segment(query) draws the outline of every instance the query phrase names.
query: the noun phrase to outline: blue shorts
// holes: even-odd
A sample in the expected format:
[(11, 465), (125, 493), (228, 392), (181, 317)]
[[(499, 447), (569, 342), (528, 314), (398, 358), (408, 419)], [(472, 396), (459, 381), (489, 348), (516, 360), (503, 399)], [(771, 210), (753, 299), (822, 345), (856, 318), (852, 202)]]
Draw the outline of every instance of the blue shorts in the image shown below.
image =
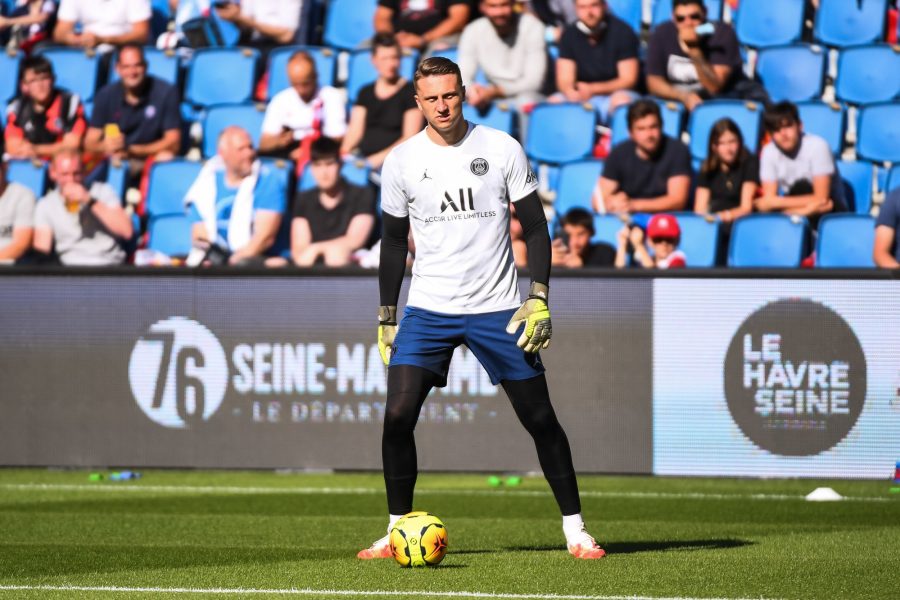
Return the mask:
[(474, 354), (490, 377), (492, 384), (496, 385), (503, 380), (522, 380), (537, 376), (545, 371), (539, 355), (527, 353), (516, 345), (516, 341), (521, 334), (523, 325), (513, 334), (506, 333), (506, 327), (516, 309), (469, 315), (446, 315), (414, 307), (406, 307), (393, 346), (390, 365), (410, 365), (422, 367), (439, 375), (441, 379), (436, 387), (444, 387), (454, 349), (461, 344), (466, 345)]

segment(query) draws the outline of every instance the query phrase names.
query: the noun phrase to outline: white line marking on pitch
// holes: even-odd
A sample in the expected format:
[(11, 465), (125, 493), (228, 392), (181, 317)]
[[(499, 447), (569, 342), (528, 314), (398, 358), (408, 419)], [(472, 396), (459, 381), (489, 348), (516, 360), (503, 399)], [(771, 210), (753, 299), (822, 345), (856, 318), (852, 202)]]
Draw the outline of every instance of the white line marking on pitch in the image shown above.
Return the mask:
[[(302, 589), (206, 588), (123, 587), (113, 586), (69, 586), (37, 585), (0, 585), (0, 591), (49, 591), (72, 592), (108, 592), (131, 593), (248, 595), (253, 594), (312, 596), (377, 596), (400, 597), (404, 596), (466, 598), (483, 598), (517, 600), (548, 599), (553, 600), (750, 600), (742, 599), (673, 597), (583, 595), (547, 594), (529, 594), (452, 591), (442, 592), (432, 591), (376, 590), (372, 591), (360, 590), (319, 590), (306, 588)], [(760, 597), (754, 600), (765, 600)]]
[[(295, 487), (227, 486), (200, 486), (105, 484), (66, 484), (24, 483), (22, 484), (0, 484), (0, 489), (24, 491), (74, 491), (127, 492), (194, 494), (286, 494), (307, 495), (338, 494), (351, 495), (384, 494), (383, 488)], [(595, 491), (588, 490), (579, 492), (582, 497), (617, 498), (678, 499), (717, 500), (805, 500), (804, 495), (770, 494), (723, 494), (694, 492), (635, 492)], [(551, 491), (527, 490), (504, 491), (496, 490), (472, 490), (421, 488), (415, 491), (420, 495), (454, 495), (495, 496), (499, 494), (514, 496), (542, 497), (550, 495)], [(890, 502), (890, 498), (845, 496), (842, 501), (863, 502)]]

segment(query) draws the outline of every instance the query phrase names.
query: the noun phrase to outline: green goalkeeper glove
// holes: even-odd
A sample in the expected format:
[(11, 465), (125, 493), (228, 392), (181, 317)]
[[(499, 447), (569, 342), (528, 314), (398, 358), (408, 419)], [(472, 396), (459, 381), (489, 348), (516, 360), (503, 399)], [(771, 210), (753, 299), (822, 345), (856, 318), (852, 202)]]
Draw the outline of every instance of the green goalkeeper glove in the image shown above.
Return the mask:
[(397, 306), (380, 306), (378, 313), (379, 326), (378, 327), (378, 348), (385, 365), (389, 364), (393, 345), (397, 330), (397, 321), (396, 316), (397, 310)]
[(521, 324), (525, 323), (524, 331), (517, 341), (517, 345), (529, 353), (536, 353), (541, 349), (545, 349), (549, 347), (552, 331), (550, 313), (547, 301), (549, 288), (545, 285), (538, 283), (532, 283), (528, 297), (520, 308), (515, 312), (506, 329), (507, 333), (514, 334)]

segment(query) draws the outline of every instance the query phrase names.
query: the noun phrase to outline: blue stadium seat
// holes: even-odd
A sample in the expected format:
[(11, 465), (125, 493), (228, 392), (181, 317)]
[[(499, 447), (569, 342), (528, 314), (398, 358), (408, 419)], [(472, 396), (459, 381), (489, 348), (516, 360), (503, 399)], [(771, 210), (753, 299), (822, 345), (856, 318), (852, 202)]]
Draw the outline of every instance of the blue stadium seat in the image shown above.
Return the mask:
[(841, 51), (838, 60), (838, 70), (835, 85), (836, 98), (844, 102), (859, 104), (887, 101), (900, 95), (900, 50), (884, 44), (846, 48)]
[(794, 268), (799, 267), (803, 255), (807, 224), (806, 218), (793, 217), (775, 213), (750, 214), (736, 220), (733, 225), (729, 248), (728, 267), (775, 267)]
[(820, 97), (822, 93), (826, 63), (826, 54), (821, 47), (803, 44), (767, 48), (760, 51), (756, 68), (756, 76), (763, 84), (774, 102), (785, 100), (797, 102)]
[(246, 102), (250, 100), (253, 90), (256, 66), (260, 54), (255, 49), (243, 48), (210, 48), (196, 51), (188, 68), (184, 96), (185, 102), (194, 106), (207, 107), (219, 104), (230, 104)]
[(817, 135), (826, 140), (833, 155), (839, 157), (843, 150), (846, 130), (846, 110), (844, 106), (836, 103), (827, 104), (819, 101), (797, 103), (797, 104), (804, 131)]
[(690, 137), (690, 149), (692, 157), (702, 160), (707, 157), (709, 132), (715, 122), (724, 117), (729, 117), (737, 124), (743, 135), (744, 146), (752, 153), (757, 153), (759, 140), (763, 107), (757, 103), (749, 102), (728, 100), (706, 101), (694, 109), (689, 117), (688, 130)]
[[(377, 79), (377, 73), (371, 61), (371, 50), (362, 50), (351, 53), (348, 68), (348, 78), (346, 84), (349, 103), (354, 102), (360, 89), (364, 86), (373, 82)], [(408, 80), (412, 80), (418, 58), (417, 53), (404, 50), (401, 60), (400, 75)]]
[(607, 0), (607, 4), (613, 14), (626, 23), (639, 35), (641, 31), (642, 17), (642, 0)]
[(46, 163), (35, 160), (35, 161), (24, 159), (15, 159), (8, 162), (7, 171), (7, 179), (25, 186), (32, 190), (37, 198), (41, 198), (47, 190), (47, 175), (48, 169)]
[(857, 153), (859, 157), (876, 162), (900, 162), (900, 117), (900, 101), (891, 103), (879, 103), (863, 106), (859, 112), (857, 140)]
[(816, 266), (827, 268), (874, 268), (873, 254), (875, 230), (875, 219), (867, 215), (837, 214), (827, 214), (819, 220), (816, 253)]
[(10, 54), (6, 52), (0, 52), (0, 107), (5, 115), (6, 103), (18, 94), (18, 79), (19, 65), (23, 56), (21, 52)]
[[(678, 102), (652, 98), (660, 107), (663, 123), (663, 133), (680, 140), (686, 110), (683, 105)], [(627, 121), (627, 106), (622, 106), (615, 110), (611, 119), (611, 127), (612, 131), (611, 138), (612, 146), (630, 138)]]
[(344, 50), (355, 50), (364, 42), (373, 37), (374, 33), (374, 15), (377, 4), (376, 0), (333, 0), (328, 3), (325, 19), (324, 41), (326, 45)]
[(759, 48), (789, 44), (798, 41), (801, 35), (803, 23), (804, 0), (779, 0), (775, 10), (770, 0), (742, 0), (736, 20), (736, 34), (742, 44), (752, 47)]
[(269, 55), (268, 62), (268, 73), (267, 98), (271, 99), (274, 95), (290, 86), (286, 71), (287, 63), (290, 57), (297, 51), (305, 51), (311, 55), (315, 63), (318, 76), (318, 82), (320, 86), (333, 86), (334, 82), (337, 59), (337, 54), (332, 48), (309, 46), (288, 46), (274, 49)]
[(900, 164), (895, 164), (888, 172), (885, 181), (885, 192), (889, 193), (895, 189), (900, 188)]
[(161, 252), (170, 256), (184, 256), (190, 251), (191, 243), (190, 229), (191, 225), (186, 215), (183, 202), (185, 195), (199, 173), (202, 163), (181, 159), (177, 159), (172, 161), (154, 164), (151, 169), (145, 207), (148, 218), (148, 248)]
[[(144, 53), (147, 63), (147, 73), (150, 75), (176, 86), (179, 84), (180, 62), (176, 53), (171, 50), (161, 50), (154, 47), (144, 47)], [(109, 75), (109, 82), (112, 83), (120, 79), (115, 66), (117, 62), (117, 54), (111, 59)]]
[(50, 47), (40, 51), (40, 54), (46, 57), (52, 63), (57, 85), (73, 93), (78, 94), (83, 102), (88, 102), (92, 101), (99, 79), (100, 56), (92, 51), (88, 52), (76, 48)]
[(814, 32), (816, 39), (830, 46), (839, 47), (871, 43), (879, 39), (883, 31), (887, 5), (885, 0), (821, 0), (815, 18)]
[(703, 216), (688, 212), (678, 212), (673, 213), (677, 220), (681, 229), (681, 235), (679, 247), (685, 254), (688, 267), (709, 268), (715, 267), (718, 249), (720, 232), (720, 223), (716, 220), (708, 221)]
[(107, 167), (107, 173), (105, 182), (114, 189), (119, 198), (124, 202), (127, 187), (128, 173), (128, 163), (123, 161), (116, 161), (115, 165), (111, 160)]
[(525, 147), (526, 153), (531, 159), (544, 163), (559, 163), (571, 162), (586, 157), (591, 153), (594, 143), (596, 120), (595, 112), (592, 107), (574, 103), (544, 104), (536, 106), (531, 114)]
[(625, 224), (619, 215), (613, 214), (594, 215), (594, 223), (595, 233), (591, 240), (592, 243), (605, 243), (610, 245), (616, 249), (618, 244), (617, 235)]
[[(341, 170), (341, 174), (349, 183), (361, 186), (368, 185), (370, 169), (364, 162), (350, 159), (344, 161)], [(314, 188), (316, 184), (310, 169), (309, 164), (307, 164), (298, 182), (298, 191), (305, 191)]]
[(559, 172), (554, 209), (558, 218), (566, 214), (570, 209), (578, 207), (593, 212), (592, 203), (593, 191), (603, 168), (603, 161), (589, 159), (561, 165)]
[[(652, 6), (651, 27), (655, 27), (661, 23), (672, 20), (672, 0), (654, 0)], [(711, 21), (718, 21), (722, 19), (723, 9), (723, 0), (703, 0), (707, 10), (707, 18)]]
[(837, 160), (836, 165), (844, 187), (844, 194), (850, 210), (860, 215), (870, 215), (872, 204), (874, 167), (871, 163), (864, 161), (851, 161)]
[(486, 112), (482, 113), (473, 107), (467, 107), (464, 113), (467, 120), (473, 123), (488, 126), (505, 132), (512, 135), (514, 130), (517, 112), (514, 107), (503, 101), (498, 101), (492, 103)]
[(203, 130), (202, 153), (204, 157), (208, 158), (216, 154), (217, 150), (216, 146), (220, 132), (227, 126), (236, 125), (243, 127), (250, 135), (254, 146), (258, 148), (265, 111), (265, 105), (245, 104), (212, 106), (206, 113), (203, 122)]

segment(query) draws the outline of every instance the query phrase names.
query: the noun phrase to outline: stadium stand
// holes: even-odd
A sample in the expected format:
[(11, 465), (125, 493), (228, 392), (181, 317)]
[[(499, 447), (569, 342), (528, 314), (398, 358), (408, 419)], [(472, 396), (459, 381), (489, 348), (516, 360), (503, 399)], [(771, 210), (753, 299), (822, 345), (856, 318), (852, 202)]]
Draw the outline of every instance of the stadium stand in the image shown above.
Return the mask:
[(867, 215), (831, 214), (823, 216), (818, 225), (818, 235), (816, 247), (816, 266), (827, 268), (874, 268), (873, 253), (875, 229), (875, 219)]
[(820, 0), (814, 27), (815, 38), (826, 45), (841, 48), (854, 45), (871, 43), (879, 39), (882, 34), (887, 10), (887, 0)]
[(762, 106), (752, 102), (728, 100), (716, 100), (705, 102), (693, 110), (689, 118), (688, 129), (690, 136), (690, 149), (692, 157), (701, 160), (707, 157), (709, 132), (715, 122), (724, 117), (732, 118), (740, 129), (743, 135), (745, 147), (752, 153), (756, 153), (759, 147), (762, 111)]
[(642, 15), (643, 11), (642, 0), (607, 0), (607, 4), (611, 10), (611, 12), (630, 26), (636, 33), (640, 34), (642, 25)]
[(887, 45), (881, 44), (846, 48), (840, 52), (838, 60), (838, 72), (835, 84), (836, 98), (842, 101), (853, 104), (860, 104), (887, 101), (900, 95), (900, 48), (893, 48)]
[[(371, 61), (371, 51), (367, 49), (351, 53), (349, 60), (348, 75), (346, 86), (349, 103), (354, 102), (360, 89), (364, 86), (376, 80), (378, 75)], [(417, 53), (404, 50), (401, 60), (400, 76), (411, 81), (419, 58)]]
[(887, 173), (885, 179), (885, 192), (889, 193), (895, 189), (900, 188), (900, 164), (895, 164)]
[(259, 53), (255, 49), (243, 48), (238, 49), (217, 48), (197, 50), (188, 67), (184, 97), (185, 102), (198, 107), (209, 107), (219, 104), (230, 104), (247, 102), (251, 98)]
[(715, 220), (708, 220), (703, 216), (688, 212), (673, 212), (681, 229), (681, 240), (678, 248), (685, 253), (687, 266), (693, 268), (710, 268), (716, 265), (720, 234), (720, 223)]
[(180, 159), (168, 162), (154, 164), (151, 169), (146, 204), (148, 219), (148, 248), (170, 256), (184, 256), (189, 253), (191, 246), (191, 224), (186, 215), (183, 200), (187, 191), (199, 173), (202, 165), (198, 162)]
[(73, 93), (78, 94), (82, 102), (86, 105), (91, 103), (100, 82), (100, 56), (94, 52), (76, 48), (60, 47), (48, 47), (39, 52), (52, 63), (57, 85)]
[(844, 187), (845, 198), (851, 211), (861, 215), (868, 215), (871, 211), (874, 186), (873, 178), (874, 170), (872, 163), (860, 160), (856, 161), (837, 160), (836, 164)]
[(797, 44), (793, 45), (766, 48), (760, 51), (756, 67), (756, 76), (763, 84), (774, 102), (785, 100), (796, 102), (810, 100), (822, 96), (826, 64), (826, 55), (820, 46)]
[(625, 225), (619, 215), (611, 214), (594, 215), (594, 224), (595, 232), (591, 240), (592, 243), (606, 243), (616, 248), (618, 243), (617, 237), (618, 231)]
[(791, 44), (798, 41), (801, 37), (803, 25), (804, 0), (779, 0), (776, 10), (769, 0), (742, 0), (737, 16), (735, 29), (739, 40), (742, 44), (755, 48), (761, 48)]
[(840, 156), (844, 148), (847, 123), (846, 109), (843, 105), (836, 103), (827, 104), (819, 101), (797, 102), (799, 114), (805, 131), (819, 136), (826, 140), (833, 155)]
[(514, 108), (510, 107), (507, 102), (493, 102), (484, 113), (471, 107), (466, 113), (466, 119), (474, 123), (480, 124), (500, 130), (512, 135), (514, 134), (516, 115)]
[(249, 133), (255, 147), (258, 147), (265, 110), (265, 106), (260, 104), (231, 104), (213, 106), (206, 113), (203, 120), (202, 154), (206, 158), (214, 156), (217, 151), (216, 147), (219, 134), (224, 128), (230, 125), (237, 125), (242, 127)]
[(766, 214), (751, 214), (736, 220), (733, 225), (728, 256), (728, 267), (740, 267), (799, 268), (803, 255), (807, 226), (806, 218), (792, 217), (780, 214), (768, 213)]
[(549, 104), (536, 106), (531, 114), (527, 139), (525, 143), (525, 152), (532, 159), (541, 163), (561, 164), (581, 159), (589, 155), (593, 147), (595, 130), (595, 112), (592, 107), (573, 103)]
[(557, 219), (564, 215), (571, 209), (577, 207), (592, 211), (592, 195), (597, 181), (602, 171), (603, 161), (589, 159), (580, 161), (568, 163), (561, 166), (558, 177), (556, 195), (554, 202), (554, 209)]
[(876, 162), (900, 162), (900, 101), (890, 103), (878, 103), (863, 106), (859, 111), (857, 153), (859, 157)]
[[(670, 137), (680, 138), (683, 128), (685, 109), (683, 105), (677, 102), (659, 99), (655, 99), (660, 107), (663, 121), (663, 132)], [(613, 113), (611, 121), (611, 144), (615, 145), (629, 138), (627, 119), (627, 106), (621, 106)]]
[(6, 52), (0, 52), (0, 100), (4, 114), (6, 103), (14, 97), (18, 92), (18, 80), (19, 64), (23, 56), (20, 50), (12, 53)]
[(48, 182), (48, 168), (46, 164), (38, 160), (31, 160), (17, 159), (8, 161), (7, 174), (8, 180), (22, 184), (32, 190), (37, 198), (41, 198), (46, 193)]
[(304, 46), (285, 46), (273, 50), (268, 56), (268, 77), (266, 97), (270, 99), (280, 91), (290, 86), (286, 70), (288, 60), (296, 51), (305, 51), (313, 57), (316, 67), (319, 85), (324, 86), (333, 86), (335, 82), (335, 76), (337, 60), (337, 54), (333, 49), (326, 47)]
[(375, 34), (373, 25), (375, 9), (377, 4), (376, 0), (333, 0), (328, 3), (325, 20), (324, 35), (324, 41), (326, 45), (342, 50), (353, 50), (359, 48), (362, 43), (370, 39)]

